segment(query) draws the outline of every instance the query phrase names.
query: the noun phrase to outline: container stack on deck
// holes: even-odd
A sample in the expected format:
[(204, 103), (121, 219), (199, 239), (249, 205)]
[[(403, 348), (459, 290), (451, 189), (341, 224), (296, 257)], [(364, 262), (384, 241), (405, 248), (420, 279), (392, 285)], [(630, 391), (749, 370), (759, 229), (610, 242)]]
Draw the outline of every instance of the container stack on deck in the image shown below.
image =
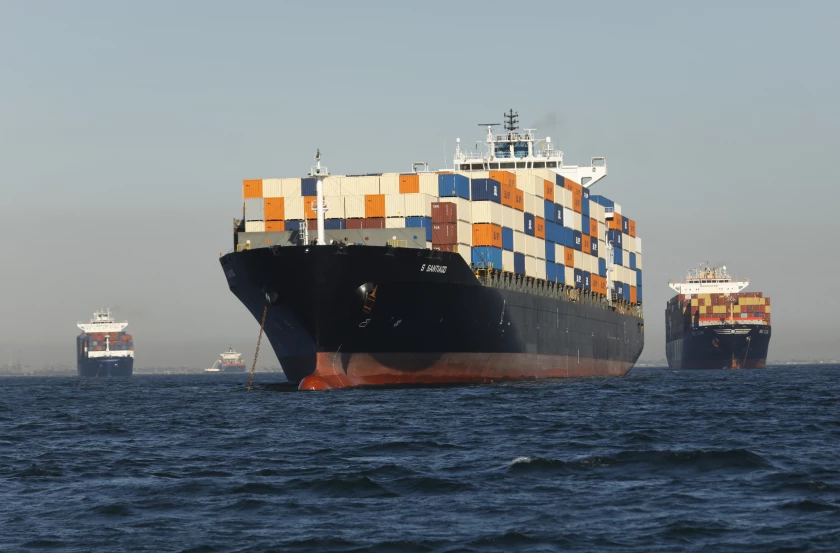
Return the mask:
[[(612, 294), (614, 298), (635, 304), (642, 304), (642, 268), (641, 239), (636, 236), (636, 223), (622, 214), (621, 206), (602, 196), (591, 196), (588, 189), (547, 169), (508, 171), (426, 172), (405, 174), (391, 173), (355, 176), (329, 176), (324, 181), (324, 195), (326, 203), (325, 229), (417, 228), (425, 234), (427, 247), (458, 253), (476, 270), (490, 269), (583, 289), (597, 295), (607, 295), (608, 241), (613, 246)], [(277, 179), (247, 180), (243, 182), (245, 232), (270, 232), (315, 229), (315, 178), (285, 178)]]
[(117, 351), (134, 350), (133, 335), (122, 332), (113, 332), (109, 333), (103, 332), (97, 332), (93, 333), (82, 333), (79, 337), (79, 341), (80, 347), (87, 347), (89, 351), (106, 351), (106, 333), (108, 336), (109, 340), (108, 348), (112, 351)]
[(670, 299), (667, 305), (667, 320), (673, 321), (668, 331), (668, 338), (681, 336), (686, 328), (723, 325), (729, 323), (736, 324), (771, 325), (771, 313), (770, 298), (764, 297), (761, 292), (741, 292), (728, 294), (680, 294)]

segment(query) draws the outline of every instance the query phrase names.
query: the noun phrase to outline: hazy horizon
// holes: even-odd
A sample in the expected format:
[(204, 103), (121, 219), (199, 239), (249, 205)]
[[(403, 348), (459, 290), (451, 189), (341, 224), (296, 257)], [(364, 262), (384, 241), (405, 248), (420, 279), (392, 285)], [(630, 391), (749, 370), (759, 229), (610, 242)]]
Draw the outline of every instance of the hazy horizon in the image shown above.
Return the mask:
[[(642, 236), (646, 345), (641, 360), (664, 359), (664, 304), (673, 294), (667, 284), (700, 261), (726, 264), (735, 275), (751, 277), (750, 288), (772, 298), (773, 333), (768, 361), (840, 358), (835, 319), (840, 301), (823, 277), (840, 273), (835, 237), (840, 227), (833, 213), (840, 171), (829, 156), (840, 147), (840, 74), (834, 69), (840, 4), (814, 2), (802, 7), (778, 3), (604, 3), (599, 6), (538, 1), (513, 14), (509, 3), (429, 2), (420, 10), (392, 3), (310, 4), (198, 2), (123, 4), (92, 2), (8, 2), (0, 4), (0, 49), (5, 73), (0, 134), (0, 230), (7, 239), (0, 253), (3, 289), (0, 298), (0, 366), (12, 359), (35, 365), (73, 364), (77, 321), (87, 321), (96, 307), (109, 306), (135, 337), (137, 366), (207, 366), (229, 344), (251, 358), (259, 325), (228, 289), (217, 258), (232, 246), (231, 221), (240, 212), (242, 179), (305, 175), (317, 147), (333, 174), (408, 170), (414, 161), (428, 161), (435, 170), (451, 163), (456, 136), (468, 147), (484, 137), (480, 124), (513, 107), (522, 123), (566, 152), (566, 164), (587, 164), (591, 156), (606, 156), (609, 175), (591, 189), (620, 203)], [(260, 365), (277, 364), (271, 350), (262, 349)]]

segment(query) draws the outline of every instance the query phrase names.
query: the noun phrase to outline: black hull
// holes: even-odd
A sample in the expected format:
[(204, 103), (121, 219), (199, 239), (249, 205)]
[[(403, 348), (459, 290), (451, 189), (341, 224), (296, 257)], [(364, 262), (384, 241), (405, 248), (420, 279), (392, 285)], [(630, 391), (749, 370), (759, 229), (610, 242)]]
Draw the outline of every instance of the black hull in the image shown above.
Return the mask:
[(307, 388), (303, 381), (308, 378), (312, 388), (370, 385), (471, 382), (520, 378), (547, 378), (569, 376), (622, 375), (631, 369), (643, 350), (643, 319), (591, 304), (482, 285), (459, 254), (426, 250), (366, 246), (261, 248), (228, 254), (220, 259), (231, 289), (259, 322), (268, 304), (265, 332), (289, 381)]
[(666, 343), (666, 353), (669, 367), (673, 369), (713, 369), (736, 368), (765, 368), (771, 333), (771, 326), (743, 325), (716, 325), (697, 328), (690, 328), (681, 336)]
[(125, 377), (132, 376), (133, 372), (133, 363), (134, 359), (129, 357), (107, 357), (109, 358), (86, 359), (79, 360), (77, 366), (77, 372), (79, 377)]
[(243, 364), (242, 366), (236, 366), (230, 367), (230, 366), (222, 368), (221, 372), (226, 373), (242, 373), (246, 372), (246, 368)]

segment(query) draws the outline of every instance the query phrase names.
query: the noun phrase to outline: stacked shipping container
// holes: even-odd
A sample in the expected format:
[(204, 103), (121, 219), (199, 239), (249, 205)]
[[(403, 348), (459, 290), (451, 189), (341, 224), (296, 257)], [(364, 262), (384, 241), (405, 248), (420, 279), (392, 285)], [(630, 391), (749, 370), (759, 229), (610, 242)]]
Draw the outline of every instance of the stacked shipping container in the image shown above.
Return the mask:
[[(331, 176), (324, 179), (325, 229), (402, 228), (419, 228), (433, 248), (458, 253), (476, 269), (493, 269), (582, 289), (597, 295), (612, 294), (615, 298), (631, 303), (642, 303), (642, 266), (641, 241), (636, 235), (635, 221), (621, 215), (621, 206), (601, 196), (590, 196), (588, 189), (547, 169), (509, 171), (484, 171), (399, 174), (395, 173), (355, 176)], [(243, 182), (245, 232), (264, 232), (315, 229), (315, 178), (248, 180)], [(612, 289), (607, 291), (608, 243), (613, 246)]]
[(771, 325), (771, 311), (770, 298), (763, 297), (762, 292), (741, 292), (728, 294), (680, 294), (670, 299), (667, 305), (667, 319), (672, 321), (667, 336), (669, 340), (681, 336), (687, 328), (698, 327), (706, 325), (737, 324)]

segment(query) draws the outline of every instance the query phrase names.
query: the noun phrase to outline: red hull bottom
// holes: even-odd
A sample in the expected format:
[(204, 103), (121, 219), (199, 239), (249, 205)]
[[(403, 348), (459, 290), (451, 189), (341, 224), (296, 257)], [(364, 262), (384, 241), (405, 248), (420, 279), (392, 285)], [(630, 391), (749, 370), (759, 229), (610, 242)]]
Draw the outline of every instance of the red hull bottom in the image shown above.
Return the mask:
[(417, 359), (429, 359), (429, 353), (353, 354), (342, 362), (342, 355), (332, 352), (318, 353), (314, 373), (300, 380), (298, 390), (323, 390), (361, 386), (397, 386), (484, 383), (523, 379), (540, 379), (603, 376), (623, 376), (632, 368), (633, 363), (624, 361), (530, 354), (448, 353), (439, 355), (435, 361), (417, 368)]
[(758, 360), (747, 360), (743, 362), (738, 361), (726, 363), (711, 361), (695, 361), (683, 362), (679, 368), (690, 370), (709, 370), (732, 369), (762, 369), (766, 368), (766, 359)]

